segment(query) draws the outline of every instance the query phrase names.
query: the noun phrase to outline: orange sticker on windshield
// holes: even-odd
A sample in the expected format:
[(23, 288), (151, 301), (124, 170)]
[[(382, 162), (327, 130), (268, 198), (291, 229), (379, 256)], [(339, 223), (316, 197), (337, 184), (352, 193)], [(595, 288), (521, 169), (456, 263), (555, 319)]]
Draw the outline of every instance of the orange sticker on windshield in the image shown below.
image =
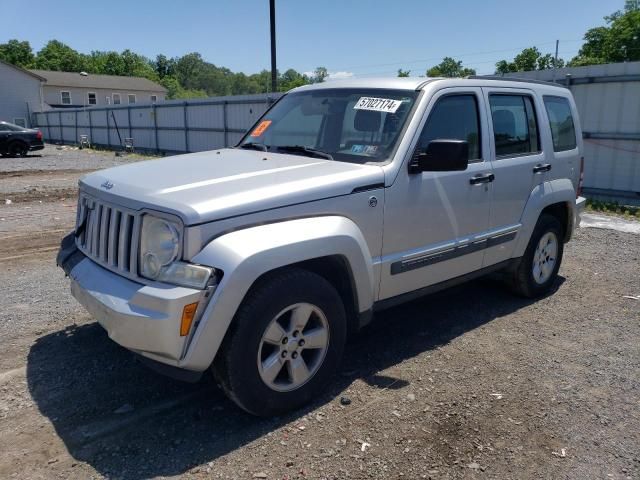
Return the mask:
[(271, 120), (264, 120), (257, 126), (251, 134), (250, 136), (253, 137), (259, 137), (265, 132), (272, 122)]

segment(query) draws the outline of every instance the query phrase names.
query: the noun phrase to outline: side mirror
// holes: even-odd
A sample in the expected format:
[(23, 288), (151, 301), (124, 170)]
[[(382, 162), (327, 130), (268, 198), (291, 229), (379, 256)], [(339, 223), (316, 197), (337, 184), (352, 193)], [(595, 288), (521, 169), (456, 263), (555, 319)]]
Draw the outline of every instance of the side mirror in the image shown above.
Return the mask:
[(430, 142), (425, 152), (417, 148), (410, 164), (410, 173), (449, 171), (463, 171), (467, 169), (468, 165), (468, 155), (469, 147), (467, 141), (450, 139), (438, 139)]

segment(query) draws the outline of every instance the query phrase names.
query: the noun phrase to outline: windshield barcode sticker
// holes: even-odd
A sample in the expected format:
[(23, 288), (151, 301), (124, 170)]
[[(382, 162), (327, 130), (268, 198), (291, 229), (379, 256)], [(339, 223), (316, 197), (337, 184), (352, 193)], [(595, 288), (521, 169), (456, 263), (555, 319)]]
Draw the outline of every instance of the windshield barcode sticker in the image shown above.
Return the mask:
[(395, 113), (398, 109), (402, 102), (401, 100), (388, 99), (371, 97), (361, 97), (354, 106), (354, 109), (359, 110), (365, 110), (385, 112), (391, 113)]

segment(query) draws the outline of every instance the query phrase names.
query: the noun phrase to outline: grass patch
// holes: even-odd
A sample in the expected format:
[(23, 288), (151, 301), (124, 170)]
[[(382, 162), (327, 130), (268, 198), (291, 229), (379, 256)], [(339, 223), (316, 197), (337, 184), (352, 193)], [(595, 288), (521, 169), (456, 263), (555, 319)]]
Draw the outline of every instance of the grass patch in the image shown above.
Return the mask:
[(617, 202), (610, 202), (587, 198), (586, 203), (586, 209), (590, 211), (618, 215), (627, 218), (631, 218), (640, 219), (640, 207), (621, 205)]

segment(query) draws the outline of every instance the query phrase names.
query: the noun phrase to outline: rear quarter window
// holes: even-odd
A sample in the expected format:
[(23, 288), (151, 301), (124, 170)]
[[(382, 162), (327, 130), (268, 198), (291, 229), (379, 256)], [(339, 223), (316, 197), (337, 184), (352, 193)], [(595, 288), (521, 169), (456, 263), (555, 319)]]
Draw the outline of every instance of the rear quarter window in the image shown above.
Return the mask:
[(570, 105), (568, 99), (562, 97), (548, 96), (544, 96), (544, 102), (551, 129), (554, 151), (557, 152), (569, 150), (576, 148), (576, 138), (575, 127)]

